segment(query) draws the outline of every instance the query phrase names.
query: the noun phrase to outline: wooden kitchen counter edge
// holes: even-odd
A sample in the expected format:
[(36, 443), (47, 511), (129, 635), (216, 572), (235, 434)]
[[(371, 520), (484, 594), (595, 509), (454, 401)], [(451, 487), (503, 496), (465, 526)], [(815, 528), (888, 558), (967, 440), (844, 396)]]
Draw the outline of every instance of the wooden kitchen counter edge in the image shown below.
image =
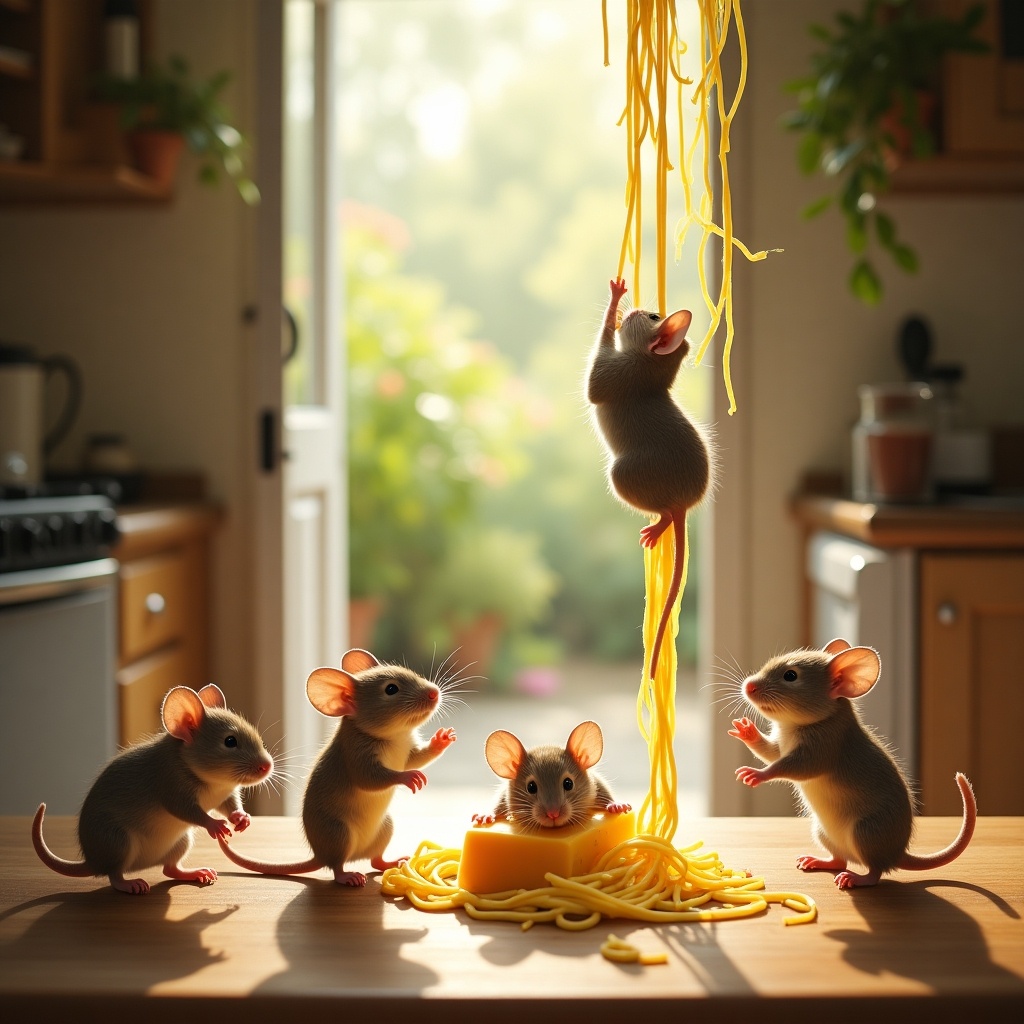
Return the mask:
[[(375, 872), (364, 889), (339, 888), (322, 872), (301, 878), (263, 878), (234, 868), (204, 834), (188, 862), (215, 867), (222, 875), (211, 888), (168, 882), (156, 870), (141, 872), (154, 886), (145, 898), (114, 893), (102, 880), (60, 878), (41, 865), (31, 848), (29, 818), (0, 818), (0, 1003), (6, 1020), (70, 1020), (223, 1021), (225, 1013), (253, 1022), (398, 1020), (535, 1024), (550, 1022), (722, 1022), (742, 1020), (801, 1022), (922, 1019), (944, 1021), (1021, 1019), (1024, 1011), (1024, 818), (981, 817), (972, 844), (959, 860), (937, 872), (901, 872), (873, 889), (839, 892), (828, 874), (797, 872), (794, 858), (809, 847), (807, 821), (788, 818), (722, 818), (683, 821), (677, 843), (703, 840), (727, 865), (765, 875), (769, 890), (798, 890), (816, 899), (820, 917), (816, 924), (785, 927), (786, 910), (776, 905), (752, 918), (711, 923), (647, 926), (616, 920), (577, 934), (540, 924), (523, 933), (515, 923), (473, 922), (463, 912), (425, 913), (381, 895)], [(260, 817), (233, 842), (268, 860), (284, 861), (305, 852), (297, 819)], [(416, 818), (398, 817), (395, 851), (412, 852), (420, 838), (459, 845), (465, 819), (448, 810)], [(599, 944), (613, 932), (649, 952), (667, 951), (669, 964), (655, 967), (617, 966), (601, 958)], [(946, 844), (958, 828), (955, 818), (921, 818), (914, 847), (924, 852)], [(53, 817), (45, 823), (50, 846), (68, 857), (74, 849), (74, 818)], [(430, 810), (445, 807), (440, 790)]]
[(1018, 549), (1024, 546), (1024, 507), (957, 505), (883, 505), (815, 495), (800, 495), (791, 500), (791, 513), (804, 527), (827, 529), (883, 547), (947, 548), (966, 549)]
[(223, 508), (215, 502), (174, 502), (118, 506), (117, 519), (120, 535), (113, 554), (123, 560), (132, 559), (163, 548), (170, 542), (181, 542), (207, 536), (215, 530), (224, 518)]

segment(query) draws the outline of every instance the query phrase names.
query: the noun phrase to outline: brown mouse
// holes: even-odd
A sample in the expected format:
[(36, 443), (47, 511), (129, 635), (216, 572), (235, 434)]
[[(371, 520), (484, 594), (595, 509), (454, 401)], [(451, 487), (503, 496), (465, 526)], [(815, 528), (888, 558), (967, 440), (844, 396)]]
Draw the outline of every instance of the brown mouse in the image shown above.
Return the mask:
[(339, 884), (364, 886), (366, 874), (345, 869), (346, 862), (369, 857), (374, 868), (382, 871), (401, 862), (382, 859), (393, 832), (393, 822), (387, 811), (396, 785), (405, 785), (415, 794), (426, 784), (427, 777), (420, 769), (438, 757), (456, 738), (453, 728), (438, 729), (427, 743), (422, 743), (417, 730), (443, 706), (442, 688), (405, 667), (381, 663), (366, 650), (352, 649), (343, 656), (341, 669), (317, 668), (307, 679), (307, 696), (314, 707), (328, 717), (342, 718), (338, 730), (317, 757), (306, 785), (302, 814), (303, 828), (313, 856), (305, 861), (285, 864), (265, 863), (243, 857), (221, 840), (222, 851), (236, 864), (263, 874), (280, 875), (303, 874), (328, 866)]
[[(766, 764), (762, 770), (744, 766), (736, 770), (737, 779), (752, 787), (771, 780), (791, 780), (813, 822), (811, 835), (831, 854), (830, 860), (808, 855), (797, 859), (800, 869), (837, 871), (835, 882), (840, 889), (876, 884), (882, 874), (898, 869), (922, 870), (944, 866), (963, 853), (972, 836), (978, 813), (972, 786), (962, 773), (955, 775), (963, 801), (963, 820), (959, 835), (946, 849), (930, 855), (912, 855), (908, 851), (913, 829), (914, 802), (908, 782), (890, 751), (862, 722), (852, 701), (870, 691), (881, 673), (880, 657), (874, 649), (835, 639), (822, 650), (800, 650), (772, 658), (759, 671), (742, 682), (742, 692), (747, 701), (775, 726), (768, 738), (747, 718), (735, 719), (730, 733)], [(865, 866), (868, 871), (862, 875), (846, 869), (849, 860)]]
[(592, 354), (588, 376), (588, 398), (595, 408), (596, 424), (609, 452), (608, 475), (613, 492), (628, 506), (660, 518), (641, 530), (641, 543), (651, 549), (670, 524), (674, 525), (675, 543), (672, 581), (659, 622), (651, 659), (651, 678), (656, 674), (661, 646), (686, 570), (686, 514), (706, 496), (711, 482), (712, 456), (708, 438), (685, 414), (669, 392), (690, 346), (685, 337), (692, 315), (684, 309), (665, 316), (637, 308), (626, 314), (618, 330), (618, 347), (615, 341), (618, 303), (627, 290), (621, 278), (610, 282), (611, 298)]
[(614, 801), (606, 783), (597, 773), (589, 770), (599, 761), (603, 751), (603, 734), (596, 722), (586, 721), (574, 728), (564, 748), (553, 745), (540, 746), (527, 750), (516, 736), (504, 730), (493, 731), (485, 742), (485, 758), (496, 775), (509, 780), (492, 813), (472, 815), (474, 823), (482, 827), (498, 821), (510, 821), (515, 827), (526, 831), (555, 828), (582, 823), (598, 813), (618, 814), (629, 812), (631, 805)]
[(220, 809), (239, 833), (249, 826), (251, 819), (243, 809), (238, 789), (266, 783), (272, 776), (274, 763), (256, 730), (244, 718), (227, 708), (222, 690), (211, 684), (196, 692), (184, 686), (172, 688), (164, 698), (160, 714), (166, 731), (124, 749), (104, 768), (85, 797), (77, 824), (83, 861), (68, 861), (53, 854), (45, 844), (42, 831), (45, 803), (38, 808), (33, 823), (33, 843), (41, 861), (56, 872), (73, 877), (107, 875), (114, 889), (133, 894), (148, 893), (150, 886), (143, 878), (126, 878), (124, 874), (162, 864), (166, 877), (209, 885), (218, 878), (214, 868), (183, 868), (182, 862), (193, 844), (193, 825), (205, 828), (212, 838), (224, 838), (233, 832), (226, 821), (209, 815), (208, 808)]

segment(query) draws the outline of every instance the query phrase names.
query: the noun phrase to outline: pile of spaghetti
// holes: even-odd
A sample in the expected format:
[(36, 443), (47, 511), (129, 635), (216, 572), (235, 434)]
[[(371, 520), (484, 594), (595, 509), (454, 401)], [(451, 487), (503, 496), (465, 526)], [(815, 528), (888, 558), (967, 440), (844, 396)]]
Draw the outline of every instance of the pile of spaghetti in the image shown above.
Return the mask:
[[(663, 640), (655, 677), (650, 668), (660, 611), (664, 606), (672, 577), (675, 530), (664, 531), (654, 549), (645, 549), (644, 667), (637, 707), (638, 722), (650, 755), (650, 787), (638, 817), (639, 835), (609, 850), (588, 875), (565, 878), (548, 872), (544, 888), (478, 895), (460, 888), (457, 881), (461, 851), (424, 841), (411, 859), (383, 873), (383, 893), (405, 898), (422, 911), (446, 911), (461, 907), (472, 918), (518, 922), (525, 929), (539, 922), (552, 922), (567, 930), (585, 930), (606, 917), (665, 924), (752, 916), (766, 910), (769, 903), (781, 903), (795, 913), (784, 919), (787, 925), (815, 920), (816, 908), (812, 898), (796, 892), (765, 892), (765, 879), (725, 867), (716, 853), (703, 851), (700, 841), (681, 848), (673, 845), (678, 822), (677, 779), (674, 755), (676, 658), (675, 641), (684, 579)], [(728, 111), (724, 106), (721, 54), (733, 15), (744, 65), (745, 53), (738, 0), (700, 0), (704, 68), (693, 98), (699, 103), (698, 130), (686, 154), (682, 142), (682, 88), (691, 84), (679, 75), (678, 58), (683, 49), (676, 33), (675, 0), (626, 0), (628, 33), (626, 122), (629, 137), (626, 232), (623, 241), (619, 275), (631, 249), (636, 283), (640, 279), (641, 145), (648, 136), (656, 147), (659, 301), (664, 315), (665, 178), (670, 166), (667, 145), (667, 96), (670, 76), (677, 90), (681, 167), (690, 166), (695, 145), (709, 138), (709, 97), (714, 91), (718, 109), (723, 225), (711, 222), (711, 183), (705, 160), (705, 186), (700, 211), (691, 210), (691, 178), (683, 174), (689, 220), (703, 230), (702, 252), (711, 233), (724, 238), (724, 275), (720, 297), (712, 300), (701, 273), (701, 282), (713, 321), (700, 355), (724, 316), (729, 326), (725, 352), (726, 383), (734, 410), (727, 363), (731, 340), (731, 255), (735, 246), (750, 259), (764, 259), (765, 253), (751, 254), (732, 235), (727, 166), (729, 126), (741, 94), (743, 76)], [(611, 959), (633, 958), (634, 951), (615, 946)]]

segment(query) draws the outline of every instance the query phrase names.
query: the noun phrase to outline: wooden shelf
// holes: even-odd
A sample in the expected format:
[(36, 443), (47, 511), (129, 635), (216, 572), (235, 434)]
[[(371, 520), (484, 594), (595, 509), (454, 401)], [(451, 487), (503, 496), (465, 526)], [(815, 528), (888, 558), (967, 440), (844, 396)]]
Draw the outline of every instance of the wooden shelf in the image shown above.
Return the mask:
[(906, 161), (893, 172), (891, 179), (891, 192), (898, 195), (973, 194), (1004, 194), (1024, 191), (1024, 160), (1017, 156), (968, 156), (944, 154), (925, 161)]
[(161, 187), (150, 178), (129, 167), (84, 164), (72, 165), (59, 165), (20, 161), (0, 162), (0, 204), (31, 202), (62, 202), (85, 201), (163, 203), (172, 199), (172, 191)]

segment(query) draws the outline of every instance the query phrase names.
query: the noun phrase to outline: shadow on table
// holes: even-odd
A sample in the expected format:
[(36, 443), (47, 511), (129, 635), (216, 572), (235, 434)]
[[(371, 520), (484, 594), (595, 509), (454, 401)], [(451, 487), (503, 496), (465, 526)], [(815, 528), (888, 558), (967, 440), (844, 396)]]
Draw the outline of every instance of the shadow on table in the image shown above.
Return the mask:
[[(924, 880), (915, 882), (883, 883), (877, 887), (853, 889), (850, 894), (868, 926), (862, 930), (845, 929), (826, 932), (828, 938), (847, 944), (842, 957), (853, 967), (870, 975), (895, 974), (923, 983), (935, 992), (949, 992), (953, 988), (1024, 996), (1024, 978), (993, 961), (984, 935), (977, 921), (966, 910), (930, 890), (940, 888), (967, 890), (993, 903), (1008, 919), (1020, 921), (1020, 914), (1000, 896), (980, 886), (960, 881)], [(912, 958), (900, 954), (913, 949)]]
[[(184, 918), (168, 918), (171, 888), (180, 883), (157, 883), (145, 897), (128, 897), (106, 886), (87, 892), (67, 892), (50, 894), (10, 907), (0, 917), (0, 986), (7, 991), (17, 990), (19, 977), (52, 978), (54, 991), (60, 991), (60, 980), (66, 970), (72, 970), (76, 977), (89, 976), (103, 979), (115, 965), (129, 964), (138, 991), (148, 991), (157, 984), (190, 975), (224, 958), (203, 945), (203, 931), (239, 910), (237, 905), (199, 909)], [(24, 914), (35, 917), (22, 934), (11, 938), (12, 925)]]

